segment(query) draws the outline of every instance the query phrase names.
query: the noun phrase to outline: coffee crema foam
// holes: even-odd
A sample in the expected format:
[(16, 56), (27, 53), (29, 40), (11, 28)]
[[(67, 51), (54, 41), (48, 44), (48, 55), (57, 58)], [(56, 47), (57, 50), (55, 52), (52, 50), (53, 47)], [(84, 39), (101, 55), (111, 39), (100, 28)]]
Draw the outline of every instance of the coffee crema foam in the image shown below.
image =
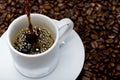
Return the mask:
[(48, 29), (44, 27), (36, 25), (37, 26), (33, 26), (33, 31), (37, 37), (36, 42), (34, 43), (30, 43), (29, 40), (33, 40), (34, 39), (30, 39), (29, 36), (30, 32), (28, 27), (25, 27), (20, 30), (13, 39), (13, 40), (12, 44), (15, 49), (23, 53), (28, 54), (38, 54), (43, 52), (47, 50), (53, 45), (54, 41), (55, 38), (53, 32)]

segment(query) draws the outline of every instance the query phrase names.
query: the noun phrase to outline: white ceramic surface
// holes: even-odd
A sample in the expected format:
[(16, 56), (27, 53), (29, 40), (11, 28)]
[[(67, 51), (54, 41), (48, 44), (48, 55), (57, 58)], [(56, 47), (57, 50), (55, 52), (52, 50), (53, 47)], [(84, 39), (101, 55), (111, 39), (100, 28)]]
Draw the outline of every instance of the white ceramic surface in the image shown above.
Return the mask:
[[(61, 45), (60, 52), (61, 56), (60, 54), (60, 60), (55, 70), (46, 76), (42, 78), (36, 79), (31, 79), (23, 76), (17, 71), (16, 70), (13, 64), (13, 62), (12, 58), (8, 49), (7, 40), (6, 42), (7, 37), (6, 39), (6, 34), (7, 32), (3, 34), (3, 35), (0, 39), (0, 80), (75, 80), (77, 78), (81, 71), (83, 67), (85, 55), (84, 47), (82, 42), (80, 38), (74, 30), (70, 33), (70, 35), (65, 41), (65, 45)], [(57, 21), (56, 22), (57, 24)]]
[(40, 54), (36, 54), (32, 55), (24, 54), (16, 50), (12, 45), (12, 41), (14, 37), (19, 31), (21, 29), (28, 26), (27, 19), (27, 15), (22, 15), (14, 20), (9, 26), (7, 32), (8, 33), (7, 36), (7, 40), (10, 52), (14, 61), (15, 66), (18, 71), (24, 75), (28, 77), (35, 78), (39, 78), (45, 76), (51, 72), (55, 69), (59, 60), (60, 55), (59, 50), (59, 46), (64, 39), (62, 39), (68, 37), (69, 33), (73, 30), (73, 22), (68, 18), (64, 18), (59, 21), (58, 20), (58, 24), (55, 24), (52, 19), (47, 16), (46, 16), (42, 14), (32, 13), (31, 16), (31, 21), (33, 25), (37, 25), (40, 26), (38, 25), (45, 27), (50, 30), (53, 34), (54, 35), (54, 39), (55, 39), (53, 44), (49, 49), (45, 51)]

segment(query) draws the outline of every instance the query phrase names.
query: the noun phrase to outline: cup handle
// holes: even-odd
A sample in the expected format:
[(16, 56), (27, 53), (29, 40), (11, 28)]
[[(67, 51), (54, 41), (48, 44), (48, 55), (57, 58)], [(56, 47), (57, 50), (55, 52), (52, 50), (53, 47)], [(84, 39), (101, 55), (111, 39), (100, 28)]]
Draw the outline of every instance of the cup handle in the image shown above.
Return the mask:
[(73, 24), (72, 20), (68, 18), (65, 18), (61, 20), (58, 22), (58, 30), (60, 34), (59, 37), (60, 43), (62, 43), (65, 39), (66, 38), (67, 38), (70, 33), (73, 29)]

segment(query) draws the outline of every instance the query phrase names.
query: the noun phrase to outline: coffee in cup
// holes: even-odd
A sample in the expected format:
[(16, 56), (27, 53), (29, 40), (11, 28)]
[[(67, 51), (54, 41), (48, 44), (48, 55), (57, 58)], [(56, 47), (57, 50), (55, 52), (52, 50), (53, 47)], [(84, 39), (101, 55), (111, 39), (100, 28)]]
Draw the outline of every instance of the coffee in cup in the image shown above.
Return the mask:
[[(27, 15), (23, 15), (17, 18), (10, 24), (8, 29), (7, 32), (7, 40), (9, 49), (15, 66), (18, 72), (19, 72), (25, 76), (33, 78), (36, 78), (45, 76), (54, 70), (58, 63), (60, 56), (60, 46), (62, 43), (62, 41), (64, 41), (72, 31), (73, 29), (73, 23), (69, 18), (65, 18), (59, 21), (57, 21), (53, 19), (49, 18), (49, 17), (42, 14), (38, 14), (32, 13), (31, 16), (31, 21), (33, 25), (34, 26), (33, 31), (37, 36), (37, 37), (33, 37), (29, 39), (30, 38), (27, 35), (29, 35), (28, 24), (29, 26), (28, 22)], [(14, 45), (16, 45), (17, 41), (20, 45), (22, 44), (24, 48), (25, 46), (23, 45), (30, 45), (26, 47), (29, 47), (31, 45), (30, 50), (31, 50), (35, 42), (35, 46), (39, 45), (36, 43), (38, 42), (40, 42), (36, 40), (40, 40), (41, 41), (43, 39), (43, 34), (47, 34), (45, 35), (44, 36), (45, 38), (48, 38), (47, 35), (51, 36), (53, 38), (50, 41), (47, 39), (47, 43), (44, 44), (51, 44), (47, 50), (40, 53), (38, 49), (38, 53), (36, 55), (36, 52), (31, 54), (35, 54), (33, 55), (29, 55), (29, 49), (27, 54), (24, 52), (20, 52), (18, 47), (18, 51)], [(15, 39), (22, 39), (22, 40), (26, 42), (19, 43), (19, 40), (18, 41)], [(42, 34), (42, 38), (39, 36)], [(38, 36), (41, 38), (41, 39), (38, 39)], [(28, 37), (28, 39), (26, 40), (27, 37)], [(31, 41), (32, 42), (32, 46), (31, 43)], [(37, 31), (38, 29), (38, 33)], [(43, 33), (41, 32), (45, 32)], [(49, 42), (51, 43), (48, 43)]]
[(23, 28), (19, 31), (18, 32), (13, 39), (12, 44), (15, 49), (25, 54), (38, 54), (43, 52), (49, 49), (53, 44), (55, 40), (55, 36), (54, 36), (53, 32), (43, 26), (40, 26), (37, 25), (33, 26), (33, 31), (35, 35), (36, 36), (31, 37), (30, 31), (28, 27), (25, 27)]

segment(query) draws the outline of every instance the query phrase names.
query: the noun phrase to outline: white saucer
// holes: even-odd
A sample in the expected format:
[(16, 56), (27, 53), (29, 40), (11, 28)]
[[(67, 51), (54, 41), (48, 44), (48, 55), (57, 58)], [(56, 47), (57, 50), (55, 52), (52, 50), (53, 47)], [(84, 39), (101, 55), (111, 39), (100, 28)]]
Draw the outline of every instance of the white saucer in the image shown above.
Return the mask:
[(80, 38), (74, 30), (73, 30), (70, 35), (66, 40), (65, 45), (64, 45), (59, 49), (61, 49), (61, 53), (60, 60), (56, 68), (53, 72), (46, 76), (42, 78), (38, 79), (31, 79), (23, 76), (18, 72), (16, 70), (13, 64), (13, 62), (12, 58), (8, 49), (6, 38), (6, 34), (7, 32), (4, 33), (0, 39), (0, 80), (75, 80), (77, 78), (81, 71), (83, 67), (85, 57), (85, 53), (83, 44)]

